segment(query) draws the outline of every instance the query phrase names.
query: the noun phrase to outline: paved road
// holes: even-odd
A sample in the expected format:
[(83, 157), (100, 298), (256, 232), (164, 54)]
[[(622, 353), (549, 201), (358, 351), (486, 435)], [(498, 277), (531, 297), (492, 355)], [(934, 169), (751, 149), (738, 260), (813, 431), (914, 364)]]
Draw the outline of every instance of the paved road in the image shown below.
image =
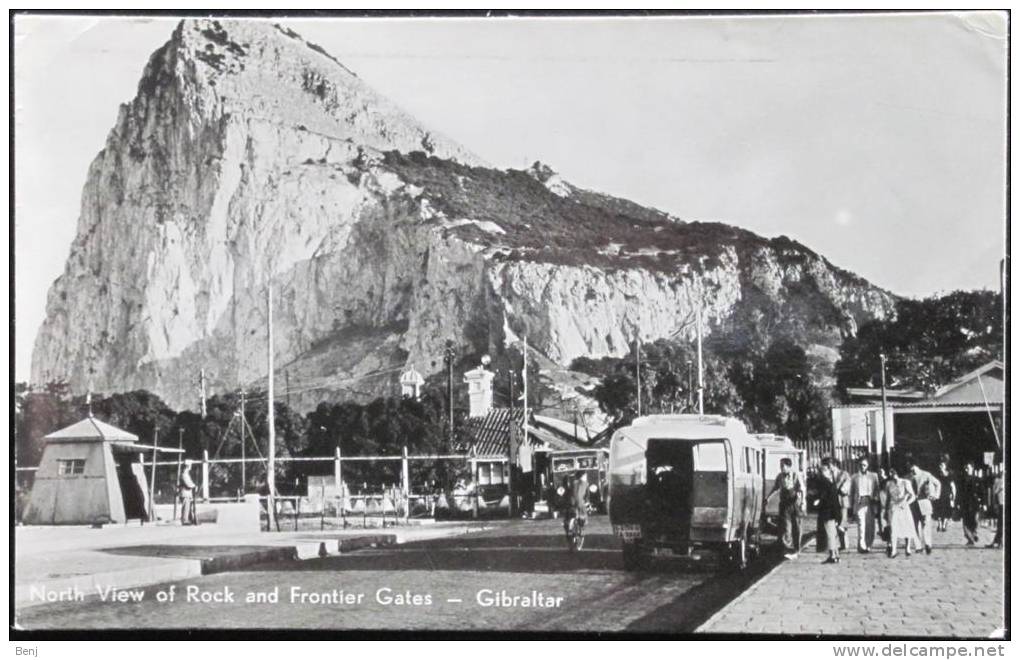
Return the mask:
[[(567, 553), (560, 521), (520, 521), (492, 530), (460, 537), (411, 543), (311, 561), (267, 564), (241, 572), (212, 575), (175, 584), (175, 602), (160, 603), (155, 594), (168, 585), (146, 588), (140, 602), (110, 603), (91, 597), (88, 601), (42, 605), (25, 610), (18, 619), (23, 628), (88, 628), (133, 627), (164, 628), (497, 629), (584, 631), (691, 631), (767, 569), (768, 562), (744, 576), (720, 573), (710, 566), (663, 565), (651, 573), (633, 574), (623, 572), (618, 541), (612, 537), (606, 517), (594, 517), (590, 522), (584, 551), (578, 554)], [(235, 603), (185, 602), (188, 586), (210, 595), (232, 593)], [(248, 592), (279, 593), (278, 603), (245, 603)]]

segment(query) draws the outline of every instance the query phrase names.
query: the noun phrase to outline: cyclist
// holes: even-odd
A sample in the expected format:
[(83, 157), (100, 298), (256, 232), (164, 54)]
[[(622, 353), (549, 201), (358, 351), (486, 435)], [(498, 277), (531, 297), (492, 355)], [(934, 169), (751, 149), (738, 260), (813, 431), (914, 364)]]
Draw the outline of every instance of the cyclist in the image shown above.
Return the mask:
[(571, 519), (577, 518), (579, 525), (582, 529), (587, 519), (589, 494), (588, 485), (588, 477), (586, 472), (582, 472), (569, 486), (565, 495), (567, 499), (565, 516), (564, 521), (564, 527), (569, 539)]

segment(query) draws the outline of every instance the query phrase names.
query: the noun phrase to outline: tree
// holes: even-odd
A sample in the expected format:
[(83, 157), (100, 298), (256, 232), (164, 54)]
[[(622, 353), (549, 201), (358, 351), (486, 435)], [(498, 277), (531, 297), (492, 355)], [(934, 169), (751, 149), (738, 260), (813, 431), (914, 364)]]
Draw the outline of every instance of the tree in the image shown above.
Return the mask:
[(49, 383), (39, 390), (26, 383), (18, 383), (15, 387), (15, 462), (18, 467), (36, 467), (41, 457), (44, 436), (79, 421), (84, 416), (70, 396), (66, 383)]
[(604, 377), (601, 383), (597, 385), (591, 393), (604, 412), (612, 417), (614, 425), (618, 425), (633, 417), (636, 413), (636, 389), (635, 380), (625, 373), (613, 373)]
[[(819, 383), (822, 378), (810, 361), (804, 349), (792, 338), (780, 333), (770, 341), (742, 333), (721, 330), (706, 339), (703, 348), (703, 371), (705, 412), (739, 418), (753, 431), (784, 434), (795, 438), (820, 437), (827, 430), (829, 397)], [(696, 349), (690, 342), (660, 339), (642, 346), (642, 410), (643, 414), (677, 412), (697, 412)], [(590, 393), (617, 426), (628, 423), (636, 413), (635, 356), (632, 352), (623, 358), (579, 359), (572, 362), (571, 368), (588, 368), (603, 379)], [(688, 388), (686, 368), (690, 361), (692, 386)]]
[[(364, 456), (369, 455), (400, 456), (405, 446), (410, 454), (438, 454), (447, 451), (445, 408), (442, 396), (435, 391), (425, 391), (420, 400), (404, 397), (381, 397), (365, 405), (352, 402), (333, 404), (322, 403), (308, 415), (308, 444), (305, 450), (307, 455), (332, 456), (337, 446), (341, 447), (343, 456)], [(382, 461), (376, 462), (352, 461), (344, 465), (344, 478), (350, 483), (395, 483), (399, 481), (399, 461)], [(433, 480), (445, 481), (447, 474), (442, 462), (426, 462), (414, 461), (412, 465), (412, 481), (417, 484)], [(325, 466), (307, 466), (305, 474), (324, 473)]]
[[(104, 397), (94, 395), (92, 399), (92, 409), (95, 416), (115, 426), (137, 435), (140, 441), (146, 444), (152, 443), (156, 429), (165, 436), (172, 428), (177, 413), (168, 407), (160, 397), (146, 390), (136, 390), (130, 392), (114, 394)], [(84, 404), (80, 401), (79, 406)]]
[(1003, 349), (1002, 304), (998, 295), (990, 291), (958, 291), (942, 296), (935, 296), (920, 300), (903, 299), (897, 303), (895, 319), (873, 321), (862, 325), (855, 337), (849, 337), (843, 342), (836, 367), (838, 392), (845, 397), (847, 387), (879, 386), (881, 381), (880, 353), (887, 355), (886, 374), (887, 386), (911, 388), (929, 393), (960, 376), (992, 360), (1001, 358)]

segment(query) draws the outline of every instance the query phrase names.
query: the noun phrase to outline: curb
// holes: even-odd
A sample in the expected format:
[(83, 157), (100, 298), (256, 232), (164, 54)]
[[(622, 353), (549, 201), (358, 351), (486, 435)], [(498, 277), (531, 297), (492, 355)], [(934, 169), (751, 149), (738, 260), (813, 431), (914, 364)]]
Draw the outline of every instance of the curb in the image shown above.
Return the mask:
[[(158, 564), (153, 566), (32, 582), (15, 586), (15, 610), (50, 603), (46, 600), (33, 597), (34, 593), (47, 592), (78, 591), (90, 596), (97, 594), (97, 588), (131, 589), (243, 569), (260, 563), (314, 559), (340, 555), (369, 548), (395, 545), (405, 542), (402, 534), (389, 533), (342, 537), (318, 541), (297, 542), (290, 545), (270, 546), (207, 558), (164, 559)], [(450, 529), (436, 530), (437, 534), (406, 541), (411, 542), (461, 535), (483, 530), (484, 526), (463, 526)]]
[[(776, 565), (771, 568), (765, 573), (756, 579), (735, 598), (720, 608), (694, 630), (695, 633), (711, 633), (709, 627), (713, 625), (732, 607), (736, 605), (755, 592), (763, 585), (766, 580), (789, 562), (784, 559), (780, 559)], [(813, 533), (809, 533), (802, 541), (801, 546), (801, 551), (814, 545), (816, 540)]]
[(133, 569), (112, 571), (80, 576), (39, 581), (15, 586), (15, 610), (51, 603), (32, 595), (36, 592), (79, 592), (91, 596), (96, 594), (99, 588), (129, 589), (199, 577), (203, 574), (203, 561), (198, 559), (179, 559), (175, 560), (165, 560), (160, 565)]

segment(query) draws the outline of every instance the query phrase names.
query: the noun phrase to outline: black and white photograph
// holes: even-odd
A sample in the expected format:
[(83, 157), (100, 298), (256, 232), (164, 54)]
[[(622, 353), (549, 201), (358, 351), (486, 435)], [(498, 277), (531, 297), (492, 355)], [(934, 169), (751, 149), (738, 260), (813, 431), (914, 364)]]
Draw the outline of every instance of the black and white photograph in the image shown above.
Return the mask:
[(844, 640), (824, 654), (938, 655), (938, 642), (971, 642), (971, 655), (1001, 655), (1009, 638), (1009, 10), (287, 13), (89, 13), (11, 12), (10, 639), (133, 632), (161, 637), (364, 636), (596, 639), (617, 638)]

